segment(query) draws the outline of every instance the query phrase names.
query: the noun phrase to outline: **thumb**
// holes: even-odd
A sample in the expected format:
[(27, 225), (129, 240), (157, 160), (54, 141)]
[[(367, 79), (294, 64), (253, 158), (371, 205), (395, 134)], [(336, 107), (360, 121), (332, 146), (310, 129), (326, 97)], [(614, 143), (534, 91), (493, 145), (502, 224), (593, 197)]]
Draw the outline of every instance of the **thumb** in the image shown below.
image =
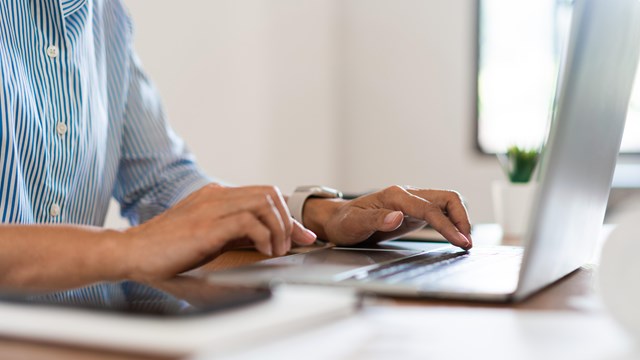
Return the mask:
[(314, 243), (317, 237), (315, 233), (307, 229), (301, 224), (297, 221), (293, 219), (293, 226), (291, 238), (293, 242), (299, 245), (309, 245)]
[(385, 209), (378, 209), (376, 210), (371, 210), (375, 212), (372, 217), (376, 222), (375, 226), (377, 231), (389, 232), (397, 229), (402, 225), (404, 218), (404, 214), (400, 211), (396, 211)]

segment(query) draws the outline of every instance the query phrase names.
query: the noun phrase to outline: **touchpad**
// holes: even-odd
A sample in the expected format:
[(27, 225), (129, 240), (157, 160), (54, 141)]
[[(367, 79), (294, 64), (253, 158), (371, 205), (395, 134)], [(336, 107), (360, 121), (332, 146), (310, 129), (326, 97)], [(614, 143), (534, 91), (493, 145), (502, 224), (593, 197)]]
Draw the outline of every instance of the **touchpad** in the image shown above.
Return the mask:
[(423, 252), (420, 250), (409, 250), (403, 249), (399, 250), (393, 249), (369, 249), (347, 248), (334, 247), (288, 256), (270, 259), (260, 262), (266, 264), (273, 264), (292, 265), (297, 264), (314, 265), (318, 265), (322, 264), (327, 265), (349, 266), (355, 268), (400, 259), (405, 257)]
[(299, 283), (328, 284), (343, 280), (353, 272), (363, 268), (377, 264), (400, 259), (413, 255), (423, 253), (423, 250), (365, 249), (337, 248), (327, 248), (309, 252), (269, 259), (250, 265), (223, 271), (212, 272), (208, 277), (210, 281), (221, 283), (244, 284), (250, 285), (276, 283), (280, 282)]

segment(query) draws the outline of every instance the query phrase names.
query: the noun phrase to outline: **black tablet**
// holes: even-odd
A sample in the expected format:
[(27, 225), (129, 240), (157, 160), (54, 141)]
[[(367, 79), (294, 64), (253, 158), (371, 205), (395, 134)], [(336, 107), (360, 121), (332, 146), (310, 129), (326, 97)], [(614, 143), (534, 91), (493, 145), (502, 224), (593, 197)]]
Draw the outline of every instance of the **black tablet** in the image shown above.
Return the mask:
[(85, 287), (61, 291), (33, 293), (20, 293), (13, 291), (0, 294), (0, 301), (4, 301), (25, 304), (53, 306), (82, 309), (88, 311), (101, 311), (146, 316), (166, 316), (173, 317), (188, 316), (240, 307), (266, 300), (270, 298), (272, 292), (267, 288), (252, 288), (214, 285), (202, 279), (187, 277), (178, 277), (170, 280), (148, 284), (131, 281), (109, 282), (97, 283)]

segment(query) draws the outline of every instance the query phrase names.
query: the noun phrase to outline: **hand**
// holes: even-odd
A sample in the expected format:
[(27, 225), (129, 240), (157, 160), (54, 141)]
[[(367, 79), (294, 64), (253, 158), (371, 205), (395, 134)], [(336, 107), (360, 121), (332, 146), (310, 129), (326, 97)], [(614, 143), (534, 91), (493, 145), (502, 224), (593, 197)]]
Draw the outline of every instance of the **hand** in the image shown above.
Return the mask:
[(313, 199), (305, 206), (305, 222), (323, 238), (339, 245), (352, 245), (365, 241), (377, 242), (399, 237), (428, 223), (451, 243), (464, 249), (472, 248), (471, 228), (467, 212), (459, 194), (453, 191), (437, 190), (425, 190), (396, 186), (392, 186), (383, 190), (348, 201), (332, 201)]
[(130, 278), (143, 281), (168, 278), (206, 263), (230, 247), (253, 243), (260, 252), (267, 255), (284, 255), (290, 248), (292, 242), (302, 245), (308, 245), (315, 241), (316, 235), (291, 218), (280, 191), (276, 187), (259, 186), (230, 188), (211, 184), (197, 191), (164, 213), (139, 226), (129, 229), (125, 234), (127, 238), (125, 258), (129, 262)]

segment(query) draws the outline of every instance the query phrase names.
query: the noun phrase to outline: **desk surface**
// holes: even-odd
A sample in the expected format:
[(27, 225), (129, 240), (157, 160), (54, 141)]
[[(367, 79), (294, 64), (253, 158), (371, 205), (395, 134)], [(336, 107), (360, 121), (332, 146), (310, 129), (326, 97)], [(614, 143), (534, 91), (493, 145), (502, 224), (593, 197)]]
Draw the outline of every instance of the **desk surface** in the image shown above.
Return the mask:
[[(594, 273), (592, 267), (583, 267), (551, 287), (535, 295), (526, 302), (512, 305), (484, 304), (428, 300), (415, 300), (384, 298), (379, 298), (371, 301), (378, 306), (415, 306), (485, 308), (510, 308), (530, 310), (566, 310), (582, 313), (589, 317), (590, 309), (582, 305), (595, 300), (592, 277)], [(126, 354), (48, 344), (12, 339), (0, 338), (0, 352), (3, 358), (20, 359), (97, 359), (103, 360), (120, 359), (177, 359)], [(239, 250), (227, 252), (201, 269), (207, 271), (223, 269), (248, 264), (266, 258), (253, 250)]]

